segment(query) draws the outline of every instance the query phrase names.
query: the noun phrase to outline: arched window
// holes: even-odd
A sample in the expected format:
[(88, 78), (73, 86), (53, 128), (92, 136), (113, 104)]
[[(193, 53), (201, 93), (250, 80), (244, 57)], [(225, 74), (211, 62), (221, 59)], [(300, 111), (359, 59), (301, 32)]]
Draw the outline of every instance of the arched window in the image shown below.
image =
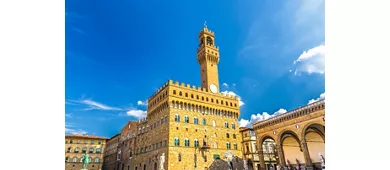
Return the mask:
[(180, 138), (179, 140), (176, 136), (176, 138), (174, 138), (174, 146), (180, 146)]
[(206, 119), (203, 118), (202, 123), (204, 125), (206, 125)]
[(176, 95), (176, 90), (173, 90), (173, 94)]
[(197, 95), (196, 94), (196, 99), (199, 100), (199, 96)]
[(89, 151), (89, 153), (93, 153), (94, 149), (92, 148), (90, 148)]
[(79, 152), (79, 148), (77, 146), (74, 151), (74, 153), (78, 153)]
[(179, 153), (178, 156), (178, 161), (181, 162), (181, 153)]
[(236, 139), (236, 134), (233, 134), (233, 138)]
[(194, 119), (194, 124), (198, 124), (198, 118), (196, 116)]
[(66, 157), (65, 162), (69, 162), (69, 157)]
[(99, 158), (95, 158), (95, 162), (98, 163), (99, 162)]
[(216, 127), (216, 122), (217, 121), (213, 120), (213, 127)]
[(208, 45), (213, 45), (213, 41), (211, 37), (209, 35), (206, 39), (207, 46)]
[(228, 132), (227, 134), (226, 132), (226, 138), (229, 138), (230, 137)]
[(232, 129), (235, 129), (235, 125), (236, 124), (232, 123)]
[(92, 158), (90, 156), (89, 158), (89, 162), (92, 162)]
[(230, 143), (228, 141), (226, 144), (227, 149), (231, 149)]
[(186, 114), (184, 117), (184, 121), (185, 123), (189, 123), (189, 118)]
[(82, 147), (82, 153), (86, 153), (87, 148), (86, 150), (85, 146), (83, 149)]
[(185, 97), (188, 97), (188, 93), (185, 93)]
[(72, 160), (72, 162), (77, 162), (77, 157), (74, 157)]
[(225, 128), (228, 128), (228, 123), (227, 122), (223, 123), (225, 124)]
[(216, 103), (219, 104), (218, 100), (216, 100)]
[(185, 141), (185, 146), (188, 147), (190, 146), (190, 142), (189, 139), (186, 138)]
[(194, 98), (193, 94), (191, 94), (191, 98)]
[(234, 150), (237, 150), (237, 145), (238, 144), (234, 143)]
[(175, 120), (176, 122), (180, 122), (180, 115), (176, 114), (175, 115)]
[(68, 153), (72, 152), (72, 148), (70, 146), (67, 151)]
[(199, 143), (198, 139), (195, 139), (194, 142), (194, 147), (197, 147), (195, 148), (199, 147)]
[(203, 102), (204, 99), (203, 95), (201, 99)]
[(180, 90), (179, 95), (182, 96), (182, 92)]
[(97, 148), (96, 151), (96, 153), (101, 153), (101, 149), (99, 148)]

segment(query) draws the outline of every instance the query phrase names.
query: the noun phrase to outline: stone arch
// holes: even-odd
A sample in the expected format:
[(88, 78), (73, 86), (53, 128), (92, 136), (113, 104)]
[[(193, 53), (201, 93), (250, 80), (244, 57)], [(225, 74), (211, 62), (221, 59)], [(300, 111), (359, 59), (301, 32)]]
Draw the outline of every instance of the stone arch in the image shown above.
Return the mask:
[(325, 142), (325, 125), (321, 123), (310, 123), (306, 125), (302, 128), (301, 134), (301, 138), (304, 142), (305, 138), (305, 137), (307, 130), (312, 129), (320, 135), (324, 142)]
[[(278, 164), (279, 160), (279, 152), (277, 149), (278, 145), (277, 147), (276, 141), (272, 136), (268, 135), (263, 135), (258, 141), (258, 147), (260, 147), (255, 149), (259, 149), (259, 159), (261, 167), (268, 167), (265, 169), (269, 169), (272, 166), (275, 170), (275, 165)], [(267, 144), (265, 143), (269, 143), (273, 144), (272, 146), (274, 147), (270, 148), (269, 146), (270, 144), (266, 147), (262, 146), (265, 145)], [(245, 151), (249, 149), (248, 148), (244, 148)], [(242, 146), (245, 147), (247, 146)]]
[(302, 149), (301, 142), (300, 138), (299, 137), (296, 133), (291, 130), (284, 130), (279, 134), (278, 139), (278, 147), (280, 147), (280, 149), (283, 155), (284, 160), (280, 160), (285, 162), (285, 166), (289, 164), (295, 167), (296, 163), (297, 165), (297, 160), (298, 160), (300, 164), (304, 164), (306, 162), (304, 154)]
[(302, 140), (305, 145), (306, 145), (307, 151), (308, 156), (312, 162), (314, 166), (319, 167), (320, 167), (321, 163), (321, 160), (320, 155), (324, 157), (325, 157), (325, 127), (323, 124), (319, 123), (309, 123), (311, 124), (307, 124), (303, 129), (302, 127)]

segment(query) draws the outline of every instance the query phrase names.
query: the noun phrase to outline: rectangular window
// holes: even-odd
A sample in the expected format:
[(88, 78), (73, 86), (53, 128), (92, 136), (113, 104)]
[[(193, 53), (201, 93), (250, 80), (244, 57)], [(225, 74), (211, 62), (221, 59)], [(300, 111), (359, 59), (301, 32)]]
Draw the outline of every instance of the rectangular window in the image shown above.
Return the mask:
[(167, 140), (164, 140), (164, 145), (166, 148), (167, 144)]
[(234, 150), (237, 150), (237, 144), (234, 144)]
[(194, 124), (198, 124), (198, 118), (194, 118)]
[(98, 144), (100, 145), (102, 143), (101, 140), (98, 140)]
[(77, 140), (77, 144), (80, 144), (80, 140)]
[(91, 144), (94, 144), (94, 140), (91, 140)]

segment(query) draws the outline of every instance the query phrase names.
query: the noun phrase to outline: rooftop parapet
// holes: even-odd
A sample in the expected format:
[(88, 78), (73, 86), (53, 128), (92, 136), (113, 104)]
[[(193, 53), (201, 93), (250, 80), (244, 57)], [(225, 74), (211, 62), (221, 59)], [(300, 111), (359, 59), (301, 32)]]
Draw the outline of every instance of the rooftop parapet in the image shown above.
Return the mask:
[(217, 95), (215, 96), (221, 97), (227, 99), (231, 99), (238, 100), (238, 96), (228, 94), (224, 93), (219, 93), (215, 94), (211, 92), (205, 88), (199, 87), (181, 82), (177, 81), (169, 80), (161, 87), (150, 97), (147, 99), (149, 100), (153, 98), (155, 96), (166, 87), (169, 86), (173, 86), (183, 88), (183, 89), (194, 90), (205, 93), (212, 95)]
[(252, 127), (255, 129), (261, 126), (276, 120), (284, 118), (294, 114), (296, 114), (302, 111), (308, 111), (308, 114), (312, 112), (311, 109), (320, 105), (325, 104), (325, 99), (321, 99), (321, 100), (315, 102), (298, 108), (291, 111), (287, 112), (283, 114), (278, 115), (274, 117), (272, 117), (268, 119), (256, 122), (252, 124)]

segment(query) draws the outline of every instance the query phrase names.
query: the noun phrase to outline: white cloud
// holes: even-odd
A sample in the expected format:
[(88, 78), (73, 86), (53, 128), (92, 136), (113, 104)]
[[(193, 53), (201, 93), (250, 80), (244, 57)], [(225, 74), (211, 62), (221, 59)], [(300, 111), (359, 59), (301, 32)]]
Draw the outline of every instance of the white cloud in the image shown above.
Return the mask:
[(288, 111), (282, 108), (280, 109), (273, 114), (273, 115), (277, 116), (276, 115), (282, 114), (287, 112)]
[(308, 102), (308, 104), (310, 104), (322, 99), (325, 99), (325, 92), (323, 93), (321, 93), (319, 98), (315, 99), (310, 99)]
[(143, 110), (133, 109), (132, 109), (128, 111), (127, 114), (129, 116), (134, 117), (139, 119), (147, 117), (146, 116), (146, 114), (147, 112)]
[(258, 113), (256, 114), (252, 114), (250, 120), (247, 120), (242, 118), (239, 122), (240, 127), (252, 127), (252, 124), (259, 121), (266, 120), (270, 118), (278, 115), (283, 114), (287, 112), (285, 109), (281, 108), (279, 110), (275, 112), (271, 115), (266, 112), (261, 113), (263, 114)]
[(245, 104), (241, 99), (241, 97), (237, 95), (237, 94), (232, 91), (222, 91), (224, 92), (220, 92), (223, 94), (237, 96), (239, 100), (239, 105), (240, 107), (244, 105)]
[(239, 127), (249, 127), (250, 122), (249, 121), (242, 118), (241, 119), (239, 122)]
[(140, 99), (137, 103), (137, 105), (142, 106), (147, 106), (148, 105), (147, 100), (143, 101), (140, 101)]
[(304, 72), (309, 74), (316, 73), (320, 74), (324, 74), (325, 70), (325, 45), (320, 45), (303, 52), (293, 63), (296, 67), (294, 74), (299, 76), (299, 73)]

